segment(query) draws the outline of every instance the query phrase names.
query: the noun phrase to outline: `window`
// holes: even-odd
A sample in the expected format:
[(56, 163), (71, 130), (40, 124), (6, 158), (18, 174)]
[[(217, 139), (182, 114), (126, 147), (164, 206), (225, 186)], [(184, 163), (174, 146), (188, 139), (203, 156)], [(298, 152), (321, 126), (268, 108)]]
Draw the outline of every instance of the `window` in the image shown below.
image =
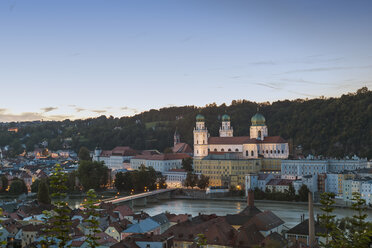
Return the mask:
[(270, 151), (271, 155), (273, 152), (271, 149)]
[(215, 147), (214, 151), (217, 152), (217, 149)]
[(221, 152), (224, 152), (224, 149), (222, 147)]
[(254, 156), (254, 151), (251, 151), (251, 156)]
[(266, 151), (267, 155), (269, 153), (267, 149)]
[(248, 151), (246, 151), (246, 156), (248, 156)]
[(236, 149), (234, 150), (237, 152), (240, 150)]
[(203, 145), (205, 143), (204, 139), (203, 141)]
[(228, 149), (228, 151), (231, 151), (231, 149)]

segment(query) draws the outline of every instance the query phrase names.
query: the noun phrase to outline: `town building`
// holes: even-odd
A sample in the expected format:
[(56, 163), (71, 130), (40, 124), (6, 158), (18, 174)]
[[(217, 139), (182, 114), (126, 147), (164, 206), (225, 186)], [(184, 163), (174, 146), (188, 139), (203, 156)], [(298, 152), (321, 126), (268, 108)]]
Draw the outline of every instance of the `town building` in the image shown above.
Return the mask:
[(124, 164), (125, 162), (129, 162), (131, 158), (139, 154), (137, 151), (127, 146), (120, 146), (116, 147), (112, 150), (101, 150), (101, 148), (97, 147), (94, 152), (92, 159), (93, 161), (104, 162), (105, 165), (109, 168), (113, 170), (122, 169), (124, 168)]
[(183, 186), (183, 182), (184, 182), (187, 176), (187, 171), (183, 169), (171, 169), (171, 170), (164, 172), (163, 175), (164, 176), (166, 177), (166, 183), (169, 188), (180, 188)]
[(274, 178), (274, 175), (270, 173), (271, 174), (261, 173), (257, 173), (253, 174), (251, 173), (245, 176), (245, 187), (246, 195), (247, 195), (249, 190), (253, 190), (257, 188), (263, 191), (265, 191), (266, 187), (266, 185), (270, 180)]
[(132, 169), (137, 170), (143, 165), (146, 167), (152, 167), (157, 171), (163, 173), (169, 171), (173, 169), (178, 169), (182, 168), (182, 160), (191, 157), (187, 154), (183, 153), (167, 153), (163, 154), (158, 154), (138, 155), (130, 159), (130, 165)]
[(191, 156), (193, 155), (193, 151), (191, 147), (187, 143), (181, 142), (181, 140), (179, 132), (176, 130), (174, 134), (174, 146), (172, 148), (172, 152), (175, 153), (185, 153), (190, 155)]
[(266, 189), (270, 191), (271, 192), (279, 192), (284, 193), (289, 191), (289, 188), (293, 181), (288, 179), (271, 179), (266, 185)]

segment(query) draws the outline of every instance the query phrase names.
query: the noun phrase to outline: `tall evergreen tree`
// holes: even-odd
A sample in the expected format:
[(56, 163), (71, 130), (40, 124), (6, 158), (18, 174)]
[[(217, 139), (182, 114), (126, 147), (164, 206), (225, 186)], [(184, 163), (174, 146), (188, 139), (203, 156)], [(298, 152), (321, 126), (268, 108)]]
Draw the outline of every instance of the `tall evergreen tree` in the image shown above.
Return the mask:
[(38, 197), (38, 202), (44, 204), (50, 204), (51, 202), (51, 200), (49, 194), (49, 188), (46, 181), (44, 180), (42, 180), (39, 184), (38, 188), (38, 192), (37, 199)]

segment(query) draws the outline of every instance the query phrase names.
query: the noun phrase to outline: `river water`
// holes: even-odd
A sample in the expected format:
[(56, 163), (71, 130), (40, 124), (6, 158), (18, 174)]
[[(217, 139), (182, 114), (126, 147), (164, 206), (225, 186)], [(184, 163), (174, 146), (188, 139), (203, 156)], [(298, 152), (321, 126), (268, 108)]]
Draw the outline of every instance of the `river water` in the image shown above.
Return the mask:
[[(145, 211), (151, 216), (164, 212), (168, 212), (176, 214), (190, 214), (194, 217), (200, 213), (205, 214), (215, 214), (219, 216), (223, 216), (229, 214), (236, 214), (243, 210), (246, 206), (246, 202), (232, 201), (192, 200), (186, 200), (176, 199), (174, 200), (164, 200), (157, 203), (150, 203), (143, 207), (136, 207), (132, 210), (136, 211), (134, 212)], [(260, 202), (255, 202), (255, 204), (261, 211), (270, 210), (283, 220), (286, 226), (290, 228), (300, 223), (301, 215), (305, 213), (305, 218), (308, 218), (307, 205), (288, 204), (277, 202), (264, 203)], [(349, 216), (350, 218), (353, 214), (353, 210), (342, 208), (336, 208), (334, 211), (338, 218)], [(72, 207), (78, 207), (82, 200), (83, 199), (70, 199), (69, 204)], [(321, 210), (318, 206), (314, 206), (314, 214), (321, 214)], [(367, 211), (369, 221), (372, 221), (372, 210)]]

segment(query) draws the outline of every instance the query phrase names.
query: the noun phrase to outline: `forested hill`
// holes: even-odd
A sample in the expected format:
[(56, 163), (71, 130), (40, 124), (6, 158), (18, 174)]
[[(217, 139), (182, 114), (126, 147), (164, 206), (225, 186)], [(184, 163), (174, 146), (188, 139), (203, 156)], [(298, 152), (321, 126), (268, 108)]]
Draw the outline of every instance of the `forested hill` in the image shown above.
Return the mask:
[[(45, 140), (49, 143), (48, 148), (55, 150), (60, 149), (65, 145), (69, 145), (76, 151), (82, 146), (86, 146), (90, 149), (94, 149), (97, 145), (106, 150), (120, 145), (124, 146), (128, 145), (136, 149), (157, 149), (162, 151), (167, 147), (173, 146), (173, 135), (176, 128), (181, 135), (181, 140), (192, 144), (192, 132), (195, 125), (195, 117), (199, 112), (206, 117), (206, 124), (212, 136), (217, 136), (220, 124), (220, 117), (225, 113), (230, 114), (235, 136), (249, 135), (250, 120), (260, 105), (260, 112), (265, 116), (270, 135), (279, 135), (289, 140), (294, 147), (301, 145), (305, 154), (322, 155), (336, 157), (342, 157), (355, 154), (362, 157), (372, 158), (372, 92), (366, 88), (362, 88), (355, 93), (350, 93), (337, 98), (303, 100), (299, 99), (291, 101), (287, 100), (270, 103), (256, 103), (245, 100), (233, 101), (230, 106), (212, 104), (199, 108), (191, 106), (164, 108), (159, 110), (151, 110), (132, 117), (115, 118), (102, 116), (98, 118), (72, 121), (28, 123), (11, 123), (3, 124), (0, 128), (0, 147), (10, 145), (15, 153), (22, 150), (22, 144), (26, 145), (27, 150), (33, 150), (34, 146)], [(7, 127), (19, 126), (19, 133), (8, 133)]]

